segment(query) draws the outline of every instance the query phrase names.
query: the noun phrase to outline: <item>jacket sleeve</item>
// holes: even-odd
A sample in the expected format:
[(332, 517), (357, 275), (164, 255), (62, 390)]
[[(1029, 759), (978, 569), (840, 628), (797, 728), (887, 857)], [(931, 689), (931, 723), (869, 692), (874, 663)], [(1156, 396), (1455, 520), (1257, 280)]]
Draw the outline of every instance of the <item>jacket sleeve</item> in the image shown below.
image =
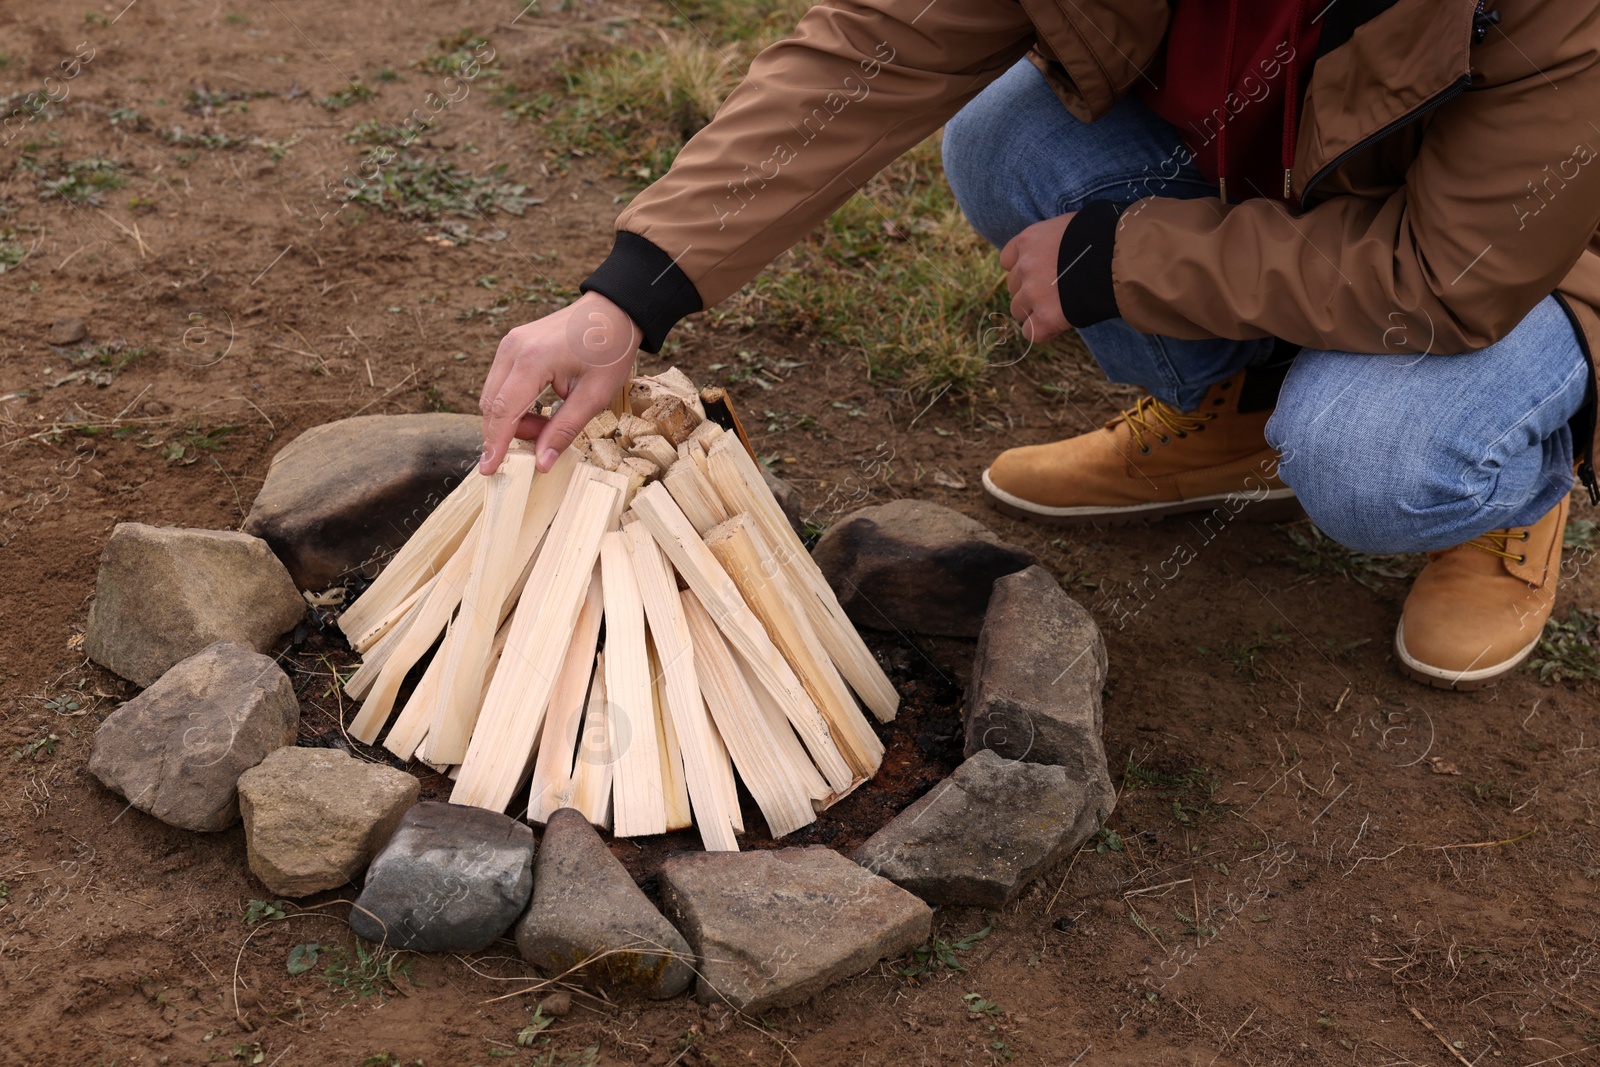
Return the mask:
[(1362, 353), (1429, 352), (1447, 354), (1478, 350), (1504, 337), (1574, 266), (1600, 223), (1600, 117), (1600, 30), (1593, 3), (1507, 1), (1504, 33), (1496, 27), (1471, 53), (1475, 73), (1471, 87), (1437, 110), (1402, 186), (1386, 198), (1335, 196), (1297, 216), (1274, 200), (1254, 199), (1230, 206), (1218, 200), (1146, 199), (1126, 210), (1117, 228), (1111, 265), (1117, 313), (1141, 332), (1188, 338), (1276, 336), (1302, 346)]
[(645, 335), (644, 348), (655, 351), (678, 318), (726, 298), (827, 217), (873, 174), (936, 130), (968, 100), (1025, 54), (1034, 37), (1033, 26), (1017, 0), (833, 0), (806, 13), (793, 36), (764, 50), (712, 121), (685, 145), (667, 174), (636, 197), (617, 221), (617, 241), (610, 256), (582, 287), (608, 296), (632, 316)]

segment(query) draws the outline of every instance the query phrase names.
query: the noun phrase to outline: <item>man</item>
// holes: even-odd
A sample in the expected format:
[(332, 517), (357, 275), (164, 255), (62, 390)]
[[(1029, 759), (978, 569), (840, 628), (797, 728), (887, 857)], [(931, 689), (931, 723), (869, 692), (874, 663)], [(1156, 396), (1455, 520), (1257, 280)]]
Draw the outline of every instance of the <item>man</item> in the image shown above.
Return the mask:
[[(793, 37), (765, 50), (713, 120), (618, 218), (615, 248), (571, 306), (504, 338), (484, 390), (486, 472), (495, 468), (512, 435), (535, 437), (544, 468), (621, 384), (636, 346), (656, 352), (675, 321), (731, 294), (835, 209), (870, 175), (945, 123), (945, 171), (969, 220), (1000, 248), (1014, 314), (1034, 344), (1076, 327), (1107, 374), (1150, 393), (1097, 432), (1001, 454), (984, 475), (985, 491), (1001, 510), (1046, 521), (1117, 521), (1294, 497), (1321, 529), (1357, 551), (1430, 553), (1397, 625), (1395, 652), (1406, 673), (1441, 688), (1478, 688), (1514, 669), (1533, 649), (1554, 604), (1573, 468), (1600, 501), (1591, 464), (1596, 423), (1591, 348), (1600, 337), (1600, 124), (1600, 4), (1584, 0), (1339, 0), (837, 0), (807, 13)], [(547, 383), (568, 401), (551, 421), (525, 412)]]

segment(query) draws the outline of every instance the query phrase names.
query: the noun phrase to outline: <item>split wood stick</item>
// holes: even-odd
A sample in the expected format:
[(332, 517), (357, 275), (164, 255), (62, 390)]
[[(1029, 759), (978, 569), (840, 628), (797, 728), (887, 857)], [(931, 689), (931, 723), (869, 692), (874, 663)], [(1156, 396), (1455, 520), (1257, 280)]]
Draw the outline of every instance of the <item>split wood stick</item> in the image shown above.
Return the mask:
[(430, 709), (434, 707), (441, 687), (446, 659), (456, 631), (454, 619), (447, 628), (444, 639), (414, 689), (411, 696), (395, 718), (384, 738), (383, 747), (403, 759), (421, 758), (419, 754), (433, 720)]
[(507, 646), (474, 730), (451, 801), (503, 811), (510, 802), (539, 732), (567, 643), (554, 635), (570, 635), (581, 610), (595, 563), (601, 533), (615, 521), (622, 501), (616, 475), (584, 465), (580, 470), (588, 479), (575, 476), (515, 610)]
[(413, 592), (363, 634), (349, 639), (349, 644), (354, 651), (364, 655), (387, 634), (418, 605), (437, 579), (435, 575)]
[(687, 441), (702, 418), (689, 408), (682, 398), (675, 395), (661, 396), (641, 414), (642, 418), (656, 425), (660, 434), (674, 447), (682, 442)]
[(659, 470), (665, 470), (678, 460), (675, 446), (665, 437), (658, 434), (651, 434), (636, 439), (628, 453), (632, 456), (647, 460)]
[(790, 590), (776, 561), (767, 549), (750, 514), (744, 511), (706, 533), (705, 541), (743, 595), (828, 722), (833, 739), (858, 776), (871, 777), (880, 765), (884, 750), (881, 740), (875, 735)]
[[(413, 751), (399, 752), (396, 746), (396, 734), (400, 731), (401, 721), (405, 715), (404, 709), (385, 738), (384, 747), (406, 759), (416, 758), (441, 773), (453, 766), (449, 764), (431, 760), (427, 752), (427, 734), (422, 735)], [(440, 655), (450, 641), (455, 628), (453, 624), (446, 634), (444, 643), (419, 682), (412, 701), (407, 704), (408, 709), (417, 701), (420, 707), (431, 706), (431, 697), (423, 691), (429, 686), (429, 677), (434, 677), (433, 688), (437, 688), (440, 672), (434, 669), (436, 664), (443, 664)], [(491, 650), (491, 671), (502, 655), (509, 632), (509, 626), (502, 625), (495, 635)], [(486, 694), (489, 682), (486, 677), (481, 695)], [(426, 729), (427, 717), (419, 715), (418, 719), (423, 722)]]
[(542, 825), (561, 804), (564, 791), (569, 789), (574, 769), (574, 755), (592, 673), (603, 610), (600, 572), (597, 567), (592, 574), (584, 602), (555, 687), (552, 691), (531, 783), (528, 810), (528, 820)]
[(613, 832), (618, 836), (642, 836), (665, 833), (667, 818), (658, 750), (646, 641), (644, 605), (626, 543), (626, 535), (619, 531), (604, 534), (599, 541), (606, 631), (607, 713), (613, 759)]
[[(429, 651), (444, 630), (458, 605), (466, 584), (471, 562), (481, 536), (482, 518), (481, 512), (457, 553), (443, 564), (437, 580), (419, 608), (417, 616), (386, 660), (364, 701), (361, 709), (348, 728), (349, 733), (365, 744), (372, 744), (388, 718), (403, 680), (412, 667)], [(482, 491), (486, 481), (480, 478), (473, 483)]]
[(730, 517), (711, 483), (699, 466), (691, 460), (680, 459), (669, 468), (662, 480), (674, 499), (696, 530), (703, 536), (708, 530)]
[[(573, 481), (587, 480), (586, 468), (576, 461), (569, 449), (548, 473), (535, 480), (517, 542), (517, 555), (528, 557), (516, 579), (511, 585), (499, 607), (496, 628), (497, 649), (503, 648), (509, 628), (506, 623), (516, 605), (536, 560), (534, 549), (551, 521), (557, 507), (571, 489)], [(441, 697), (441, 683), (446, 664), (451, 661), (455, 640), (453, 624), (412, 695), (395, 719), (385, 738), (385, 748), (408, 760), (433, 723)], [(487, 693), (493, 677), (491, 672), (486, 674), (479, 704)]]
[(597, 414), (587, 425), (585, 429), (592, 441), (610, 438), (615, 434), (617, 427), (617, 414), (610, 409), (606, 409)]
[[(761, 714), (756, 697), (711, 616), (692, 589), (681, 592), (681, 601), (695, 654), (699, 684), (721, 740), (726, 743), (734, 765), (767, 823), (772, 836), (779, 837), (815, 820), (809, 787), (809, 777), (822, 778), (796, 739), (789, 750), (782, 748), (771, 725)], [(794, 733), (779, 712), (783, 728), (793, 740)], [(823, 782), (823, 794), (833, 791)]]
[(722, 427), (716, 423), (709, 420), (705, 420), (696, 426), (690, 438), (690, 443), (698, 444), (702, 449), (709, 449), (712, 444), (725, 433)]
[(633, 378), (628, 387), (630, 411), (641, 416), (650, 406), (664, 398), (670, 396), (680, 398), (694, 414), (696, 421), (704, 418), (704, 409), (700, 401), (698, 390), (688, 376), (676, 367), (672, 367), (660, 374)]
[(671, 714), (667, 711), (664, 678), (658, 653), (650, 636), (647, 622), (647, 644), (652, 685), (652, 700), (658, 736), (660, 742), (659, 755), (667, 816), (667, 831), (672, 832), (689, 828), (695, 821), (690, 802), (684, 768), (683, 754)]
[(590, 441), (589, 458), (591, 462), (605, 470), (615, 471), (627, 456), (616, 441), (608, 438), (600, 438)]
[(615, 438), (619, 444), (625, 449), (631, 448), (637, 440), (646, 436), (657, 434), (657, 429), (654, 425), (632, 414), (625, 414), (619, 417), (618, 426)]
[(605, 685), (605, 655), (597, 654), (592, 671), (592, 682), (575, 756), (571, 778), (558, 797), (557, 807), (574, 807), (595, 826), (609, 828), (611, 821), (612, 783), (614, 761), (610, 750), (610, 733), (607, 717), (608, 700)]
[(690, 452), (690, 458), (700, 470), (702, 474), (709, 480), (710, 476), (710, 470), (707, 456), (703, 450), (696, 450)]
[[(517, 554), (524, 518), (534, 508), (530, 500), (537, 471), (533, 453), (514, 444), (496, 473), (485, 478), (487, 493), (483, 523), (457, 617), (455, 639), (450, 643), (429, 732), (429, 751), (434, 762), (455, 764), (464, 759), (488, 675), (494, 637), (499, 625), (502, 604), (528, 561)], [(532, 556), (541, 528), (525, 546), (528, 558)]]
[(363, 699), (381, 672), (383, 666), (405, 635), (420, 613), (424, 598), (419, 599), (395, 625), (367, 651), (360, 666), (344, 683), (345, 694), (355, 700)]
[[(710, 722), (710, 729), (715, 755), (713, 762), (719, 789), (730, 812), (730, 821), (736, 834), (743, 833), (745, 829), (740, 808), (736, 783), (730, 755), (713, 721)], [(700, 699), (703, 706), (703, 694)]]
[(664, 703), (681, 751), (682, 766), (695, 821), (707, 851), (735, 851), (738, 847), (732, 828), (733, 816), (717, 780), (710, 722), (705, 712), (690, 633), (676, 585), (667, 562), (643, 521), (630, 525), (622, 534), (631, 557), (654, 647), (659, 654)]
[(481, 512), (483, 501), (482, 476), (474, 470), (425, 518), (363, 594), (340, 616), (338, 624), (347, 637), (367, 631), (392, 608), (433, 577), (457, 551)]
[(769, 690), (803, 740), (814, 762), (834, 789), (846, 788), (855, 777), (831, 736), (826, 721), (733, 582), (660, 482), (645, 487), (635, 498), (634, 507), (651, 534), (733, 646), (743, 652), (751, 666), (753, 679)]
[(712, 482), (730, 512), (747, 511), (752, 515), (803, 607), (805, 615), (836, 667), (881, 723), (894, 720), (900, 697), (839, 603), (838, 599), (766, 486), (757, 465), (733, 435), (726, 434), (710, 444), (707, 454)]
[[(821, 811), (826, 805), (818, 803), (840, 795), (823, 777), (811, 762), (800, 740), (780, 708), (768, 692), (762, 686), (747, 686), (753, 698), (753, 713), (764, 721), (773, 738), (775, 753), (784, 765), (795, 769), (799, 785), (816, 810)], [(742, 677), (749, 677), (749, 667), (739, 653), (731, 652), (734, 662)]]

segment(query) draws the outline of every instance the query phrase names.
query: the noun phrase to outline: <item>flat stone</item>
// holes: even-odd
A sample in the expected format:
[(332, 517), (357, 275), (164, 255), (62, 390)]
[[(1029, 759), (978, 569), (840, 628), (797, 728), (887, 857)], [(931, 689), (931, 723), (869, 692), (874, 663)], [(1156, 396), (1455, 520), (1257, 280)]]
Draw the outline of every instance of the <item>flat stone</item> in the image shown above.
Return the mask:
[(1103, 717), (1101, 696), (1107, 670), (1107, 657), (1101, 634), (1090, 613), (1065, 593), (1045, 568), (1035, 566), (997, 580), (975, 651), (965, 705), (965, 753), (969, 756), (987, 748), (1006, 758), (1063, 766), (1069, 779), (1083, 786), (1097, 823), (1104, 823), (1116, 801), (1102, 738)]
[(804, 507), (803, 497), (792, 484), (772, 473), (763, 465), (761, 469), (764, 482), (793, 528), (798, 533), (804, 533), (803, 511)]
[(111, 713), (95, 732), (88, 768), (105, 786), (127, 799), (130, 805), (171, 825), (194, 831), (222, 831), (240, 820), (237, 779), (274, 750), (295, 743), (300, 708), (290, 680), (275, 661), (236, 641), (219, 641), (177, 663), (146, 690)]
[(76, 317), (66, 317), (56, 320), (49, 328), (46, 335), (47, 343), (56, 346), (66, 346), (80, 343), (88, 339), (88, 329), (84, 320)]
[(686, 853), (666, 859), (660, 872), (664, 912), (682, 931), (699, 958), (698, 999), (704, 1004), (724, 1003), (751, 1014), (808, 999), (831, 984), (866, 971), (882, 959), (896, 957), (929, 940), (933, 912), (923, 901), (827, 847), (742, 852)]
[(272, 893), (296, 898), (343, 885), (355, 878), (390, 838), (405, 812), (418, 801), (419, 785), (413, 776), (386, 766), (361, 762), (336, 749), (280, 748), (239, 778), (238, 788), (250, 869)]
[(267, 541), (301, 589), (319, 590), (359, 573), (371, 578), (454, 486), (474, 468), (482, 446), (481, 419), (471, 414), (425, 414), (359, 416), (313, 427), (295, 438), (276, 453), (242, 529)]
[(967, 759), (956, 771), (869, 838), (854, 854), (853, 860), (935, 906), (956, 905), (998, 907), (1008, 903), (1042, 871), (1071, 853), (1093, 834), (1099, 824), (1082, 785), (1069, 780), (1062, 767), (1004, 759), (985, 749)]
[(552, 978), (591, 958), (596, 960), (566, 979), (613, 993), (640, 995), (660, 1000), (684, 992), (693, 977), (691, 948), (677, 929), (660, 914), (581, 813), (565, 807), (554, 812), (548, 820), (535, 867), (533, 897), (528, 911), (517, 924), (516, 939), (522, 956)]
[(360, 936), (393, 948), (420, 951), (479, 952), (506, 932), (526, 907), (533, 885), (534, 834), (528, 824), (487, 809), (426, 801), (408, 808), (387, 844), (369, 866), (362, 891), (350, 916), (350, 926)]
[(854, 511), (834, 524), (817, 543), (812, 555), (854, 623), (867, 628), (960, 637), (977, 636), (995, 579), (1030, 566), (1035, 558), (1027, 550), (1004, 542), (982, 524), (959, 512), (927, 501), (903, 499)]
[(88, 616), (84, 650), (90, 659), (143, 687), (151, 685), (175, 664), (220, 640), (238, 641), (262, 653), (303, 618), (307, 605), (265, 541), (242, 533), (118, 523), (101, 556), (95, 599)]

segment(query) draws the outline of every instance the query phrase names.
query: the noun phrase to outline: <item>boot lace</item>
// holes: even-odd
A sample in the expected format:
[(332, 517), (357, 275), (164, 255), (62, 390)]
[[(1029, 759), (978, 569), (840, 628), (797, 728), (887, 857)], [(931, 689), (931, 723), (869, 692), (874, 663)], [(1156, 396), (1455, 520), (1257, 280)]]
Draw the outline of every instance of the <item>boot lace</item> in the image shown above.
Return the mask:
[(1185, 438), (1190, 431), (1197, 431), (1217, 417), (1214, 413), (1184, 412), (1152, 396), (1141, 397), (1134, 407), (1121, 412), (1119, 418), (1130, 426), (1140, 454), (1150, 454), (1151, 448), (1143, 435), (1150, 433), (1158, 445), (1168, 445), (1174, 437)]
[(1520, 564), (1526, 563), (1526, 555), (1522, 553), (1514, 553), (1509, 550), (1510, 542), (1524, 542), (1529, 539), (1531, 531), (1525, 528), (1519, 529), (1509, 528), (1489, 532), (1465, 543), (1468, 546)]

